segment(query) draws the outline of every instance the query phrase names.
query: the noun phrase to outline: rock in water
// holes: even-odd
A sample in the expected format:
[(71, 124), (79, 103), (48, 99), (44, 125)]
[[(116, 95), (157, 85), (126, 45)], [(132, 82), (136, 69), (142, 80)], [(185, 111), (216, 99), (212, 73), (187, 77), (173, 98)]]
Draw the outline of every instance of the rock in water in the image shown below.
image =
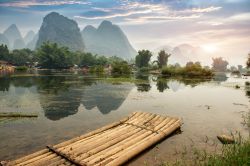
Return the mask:
[(3, 33), (6, 38), (8, 39), (9, 43), (10, 50), (11, 49), (13, 49), (14, 44), (17, 39), (21, 39), (22, 41), (22, 37), (19, 30), (15, 24), (13, 24), (7, 28), (4, 32), (5, 33)]
[(100, 55), (111, 56), (117, 56), (125, 59), (129, 59), (134, 58), (137, 53), (136, 51), (131, 45), (128, 39), (119, 26), (113, 24), (109, 21), (103, 21), (99, 26), (97, 29), (95, 27), (91, 26), (86, 26), (82, 32), (83, 39), (86, 47), (86, 51), (89, 52)]
[(220, 140), (220, 142), (223, 144), (231, 144), (235, 143), (234, 137), (232, 136), (224, 135), (220, 135), (216, 137)]
[(44, 17), (43, 22), (41, 27), (40, 27), (38, 40), (36, 44), (36, 48), (40, 47), (43, 43), (48, 41), (51, 42), (56, 43), (62, 46), (68, 47), (71, 51), (83, 51), (84, 49), (84, 45), (83, 40), (81, 36), (80, 30), (78, 27), (77, 23), (73, 20), (67, 18), (55, 12), (52, 12)]

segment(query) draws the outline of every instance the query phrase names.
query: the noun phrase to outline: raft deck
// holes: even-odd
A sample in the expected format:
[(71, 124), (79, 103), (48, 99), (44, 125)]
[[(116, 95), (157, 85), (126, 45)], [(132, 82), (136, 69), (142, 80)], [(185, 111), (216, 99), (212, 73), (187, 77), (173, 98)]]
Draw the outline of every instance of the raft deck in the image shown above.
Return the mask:
[(181, 126), (180, 119), (166, 116), (162, 116), (150, 113), (140, 112), (136, 112), (119, 121), (103, 127), (86, 134), (61, 143), (53, 146), (48, 146), (43, 150), (37, 152), (19, 159), (5, 163), (4, 165), (10, 166), (15, 165), (21, 166), (22, 165), (34, 165), (49, 166), (66, 165), (89, 166), (96, 165), (100, 166), (104, 165), (113, 166), (121, 165), (151, 146), (155, 144), (169, 135)]

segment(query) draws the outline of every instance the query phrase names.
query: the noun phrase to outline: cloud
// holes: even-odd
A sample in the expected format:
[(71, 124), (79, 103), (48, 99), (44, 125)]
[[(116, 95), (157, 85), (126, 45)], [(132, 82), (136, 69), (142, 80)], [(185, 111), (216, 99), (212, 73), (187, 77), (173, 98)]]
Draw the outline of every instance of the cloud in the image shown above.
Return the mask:
[[(220, 10), (223, 7), (216, 6), (212, 6), (201, 8), (202, 7), (196, 8), (192, 8), (176, 9), (168, 4), (164, 3), (151, 3), (131, 1), (122, 1), (122, 2), (119, 6), (111, 7), (98, 7), (92, 8), (90, 16), (90, 11), (82, 13), (83, 14), (74, 16), (76, 18), (90, 20), (116, 19), (120, 18), (119, 19), (119, 22), (124, 23), (143, 23), (151, 21), (156, 22), (169, 21), (178, 20), (195, 19), (201, 17), (203, 14)], [(100, 13), (103, 12), (102, 16)], [(96, 15), (94, 14), (96, 11)]]
[(230, 17), (229, 16), (229, 20), (234, 21), (250, 21), (250, 12), (248, 13), (242, 13), (235, 15), (234, 15)]
[(25, 8), (33, 6), (51, 6), (68, 5), (75, 5), (73, 4), (83, 5), (90, 4), (90, 2), (86, 1), (70, 0), (66, 1), (68, 0), (58, 1), (60, 0), (56, 1), (54, 1), (44, 0), (46, 1), (38, 0), (29, 1), (25, 0), (21, 0), (23, 1), (18, 1), (8, 2), (0, 3), (0, 6), (5, 7), (14, 7)]

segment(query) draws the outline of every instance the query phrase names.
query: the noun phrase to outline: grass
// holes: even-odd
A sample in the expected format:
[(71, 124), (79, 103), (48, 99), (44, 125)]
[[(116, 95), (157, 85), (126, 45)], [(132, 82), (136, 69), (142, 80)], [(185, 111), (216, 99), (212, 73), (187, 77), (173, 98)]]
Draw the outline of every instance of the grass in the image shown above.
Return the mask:
[(222, 154), (218, 155), (218, 154), (213, 155), (209, 155), (205, 161), (203, 165), (210, 166), (246, 166), (250, 165), (250, 139), (242, 143), (241, 142), (236, 144), (230, 145), (225, 145), (222, 149)]
[(249, 140), (243, 142), (239, 142), (235, 144), (227, 145), (223, 145), (223, 146), (220, 153), (211, 154), (209, 153), (205, 150), (200, 150), (193, 148), (192, 151), (192, 155), (191, 159), (184, 158), (186, 154), (187, 156), (187, 149), (184, 149), (181, 153), (181, 159), (175, 161), (170, 163), (171, 162), (159, 162), (161, 163), (157, 165), (160, 166), (184, 166), (188, 165), (195, 166), (249, 166), (250, 164), (250, 139), (247, 139)]

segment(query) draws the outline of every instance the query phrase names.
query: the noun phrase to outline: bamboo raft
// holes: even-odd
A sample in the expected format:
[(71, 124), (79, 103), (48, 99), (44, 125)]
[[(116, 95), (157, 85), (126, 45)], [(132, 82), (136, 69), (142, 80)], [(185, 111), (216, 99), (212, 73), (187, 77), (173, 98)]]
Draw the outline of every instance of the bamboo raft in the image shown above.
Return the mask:
[(15, 165), (20, 166), (45, 166), (43, 165), (50, 166), (66, 165), (87, 166), (93, 165), (104, 166), (102, 165), (114, 166), (121, 165), (148, 148), (165, 138), (181, 126), (180, 119), (166, 116), (162, 116), (150, 113), (140, 112), (136, 112), (119, 121), (103, 127), (86, 134), (61, 143), (53, 146), (48, 146), (44, 149), (35, 153), (13, 161), (2, 163), (5, 166), (11, 166)]

